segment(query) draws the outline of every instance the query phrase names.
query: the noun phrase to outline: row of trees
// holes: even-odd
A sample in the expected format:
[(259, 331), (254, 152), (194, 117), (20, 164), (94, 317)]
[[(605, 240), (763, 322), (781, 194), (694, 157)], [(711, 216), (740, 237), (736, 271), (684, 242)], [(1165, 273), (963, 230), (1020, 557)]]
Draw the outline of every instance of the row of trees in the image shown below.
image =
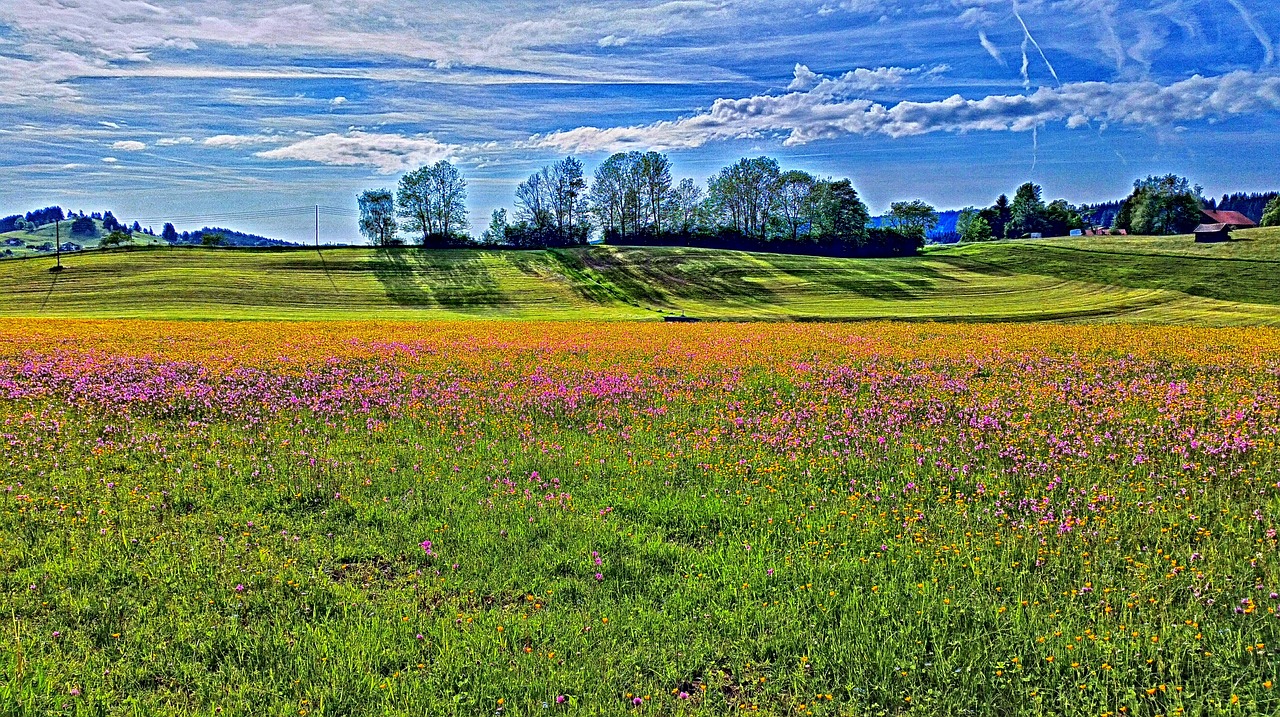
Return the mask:
[(1023, 238), (1035, 236), (1065, 236), (1073, 230), (1085, 228), (1086, 224), (1078, 209), (1062, 199), (1044, 202), (1042, 188), (1038, 185), (1028, 182), (1018, 187), (1011, 202), (1006, 195), (1000, 195), (992, 206), (982, 209), (970, 207), (962, 211), (957, 221), (957, 231), (961, 241), (969, 242), (1011, 238)]
[[(915, 253), (937, 222), (937, 211), (922, 202), (895, 203), (884, 226), (869, 228), (868, 210), (849, 180), (822, 179), (798, 170), (784, 171), (772, 157), (745, 158), (717, 172), (704, 189), (688, 178), (674, 180), (670, 158), (659, 152), (616, 153), (602, 163), (588, 183), (582, 163), (572, 156), (545, 167), (518, 184), (513, 214), (502, 208), (494, 212), (481, 240), (485, 244), (526, 248), (585, 245), (597, 228), (606, 242), (620, 244), (679, 245), (851, 255), (881, 255)], [(455, 167), (446, 161), (405, 174), (393, 196), (389, 189), (367, 190), (358, 197), (361, 232), (376, 246), (400, 243), (398, 232), (410, 233), (426, 247), (466, 244), (466, 185)]]
[(1188, 233), (1204, 220), (1202, 211), (1207, 205), (1200, 186), (1192, 186), (1186, 178), (1170, 174), (1162, 176), (1152, 176), (1135, 182), (1133, 191), (1121, 206), (1114, 223), (1115, 228), (1138, 234), (1167, 235)]
[(363, 192), (358, 198), (360, 231), (375, 245), (384, 246), (402, 243), (396, 233), (402, 231), (419, 237), (424, 247), (440, 247), (466, 244), (470, 242), (465, 204), (467, 195), (466, 184), (456, 167), (446, 160), (404, 174), (394, 195), (390, 189), (373, 189)]
[(127, 234), (144, 231), (136, 220), (131, 227), (122, 223), (109, 211), (102, 213), (96, 212), (88, 214), (82, 211), (65, 213), (61, 207), (54, 206), (21, 214), (12, 215), (0, 218), (0, 233), (16, 231), (33, 231), (56, 221), (71, 220), (70, 230), (72, 234), (84, 237), (96, 236), (99, 232), (97, 222), (101, 222), (102, 231), (109, 233), (116, 232)]

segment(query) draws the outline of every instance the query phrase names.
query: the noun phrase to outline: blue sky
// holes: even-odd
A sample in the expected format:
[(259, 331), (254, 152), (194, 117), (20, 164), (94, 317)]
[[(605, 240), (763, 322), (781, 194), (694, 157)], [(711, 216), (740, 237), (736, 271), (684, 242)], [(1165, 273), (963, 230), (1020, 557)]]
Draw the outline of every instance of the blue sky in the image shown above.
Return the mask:
[[(1082, 202), (1122, 197), (1136, 177), (1158, 172), (1184, 173), (1209, 193), (1280, 190), (1280, 5), (1269, 0), (818, 0), (798, 2), (714, 0), (567, 3), (370, 0), (299, 2), (258, 1), (8, 0), (0, 12), (0, 214), (52, 204), (154, 221), (183, 216), (179, 229), (218, 224), (292, 240), (310, 240), (313, 229), (307, 216), (266, 216), (279, 208), (319, 204), (353, 209), (359, 189), (393, 185), (404, 170), (445, 157), (458, 163), (469, 182), (473, 231), (481, 231), (492, 208), (511, 205), (515, 183), (541, 165), (571, 152), (592, 167), (614, 150), (656, 148), (670, 153), (678, 175), (702, 180), (739, 156), (770, 154), (787, 166), (851, 179), (875, 212), (900, 199), (922, 198), (944, 209), (985, 204), (1029, 178), (1043, 185), (1047, 195)], [(321, 240), (354, 241), (354, 219), (325, 215)]]

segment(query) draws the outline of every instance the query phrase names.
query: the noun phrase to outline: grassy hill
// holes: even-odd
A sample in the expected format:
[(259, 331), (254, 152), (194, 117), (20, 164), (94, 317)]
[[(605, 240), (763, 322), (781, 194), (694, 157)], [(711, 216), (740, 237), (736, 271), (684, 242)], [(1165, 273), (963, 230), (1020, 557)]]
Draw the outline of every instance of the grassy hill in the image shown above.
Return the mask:
[[(110, 233), (105, 231), (101, 220), (94, 220), (95, 234), (91, 236), (77, 235), (71, 233), (71, 220), (63, 220), (55, 234), (55, 225), (50, 223), (31, 231), (22, 230), (5, 233), (0, 233), (0, 254), (7, 258), (22, 258), (42, 256), (52, 256), (52, 251), (37, 251), (34, 247), (46, 244), (52, 245), (58, 235), (63, 243), (71, 242), (87, 249), (97, 248), (101, 241)], [(140, 246), (159, 246), (167, 244), (158, 237), (138, 233), (133, 236), (134, 244)], [(14, 246), (9, 244), (9, 240), (21, 241), (21, 245)]]
[(597, 247), (549, 251), (325, 249), (243, 250), (162, 247), (89, 252), (64, 257), (65, 272), (50, 274), (51, 256), (0, 262), (0, 316), (207, 318), (446, 318), (656, 319), (672, 313), (721, 320), (858, 320), (862, 319), (1120, 321), (1217, 325), (1280, 323), (1280, 229), (1238, 232), (1239, 241), (1221, 245), (1197, 245), (1189, 238), (1098, 238), (1000, 242), (933, 249), (916, 258), (851, 260), (676, 248)]

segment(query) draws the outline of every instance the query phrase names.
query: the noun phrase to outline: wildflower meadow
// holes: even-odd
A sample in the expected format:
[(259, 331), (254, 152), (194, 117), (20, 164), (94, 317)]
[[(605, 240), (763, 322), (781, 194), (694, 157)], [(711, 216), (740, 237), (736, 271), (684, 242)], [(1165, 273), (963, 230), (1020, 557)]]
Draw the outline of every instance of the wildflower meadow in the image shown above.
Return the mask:
[(705, 715), (1260, 715), (1280, 713), (1280, 461), (1280, 330), (1101, 326), (885, 324), (772, 324), (100, 322), (3, 320), (0, 333), (0, 714), (94, 715)]

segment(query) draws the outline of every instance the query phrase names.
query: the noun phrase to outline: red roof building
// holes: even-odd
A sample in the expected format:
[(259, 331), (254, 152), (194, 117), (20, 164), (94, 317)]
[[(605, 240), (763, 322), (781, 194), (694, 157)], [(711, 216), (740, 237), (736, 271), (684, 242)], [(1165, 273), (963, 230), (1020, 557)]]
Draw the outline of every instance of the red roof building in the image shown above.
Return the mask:
[(1204, 223), (1225, 225), (1230, 230), (1250, 228), (1257, 227), (1256, 223), (1241, 213), (1233, 211), (1222, 211), (1202, 210), (1202, 213), (1209, 219)]

